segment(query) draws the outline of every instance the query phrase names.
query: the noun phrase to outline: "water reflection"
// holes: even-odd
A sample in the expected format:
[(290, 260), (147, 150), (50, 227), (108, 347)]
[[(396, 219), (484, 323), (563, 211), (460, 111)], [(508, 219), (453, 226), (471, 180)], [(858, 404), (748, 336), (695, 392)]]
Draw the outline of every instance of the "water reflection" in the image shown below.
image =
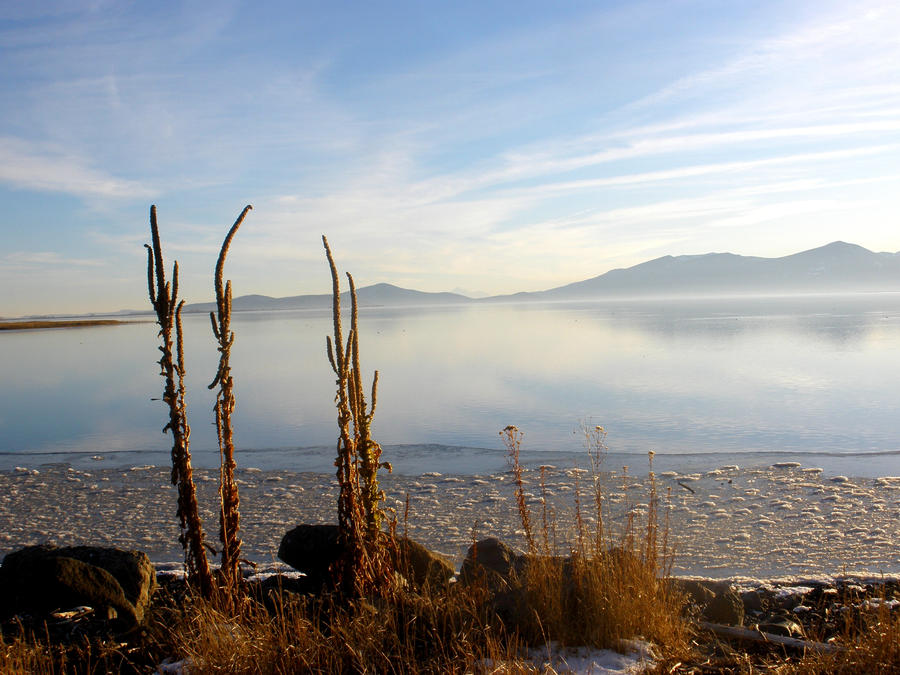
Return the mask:
[[(480, 305), (432, 308), (368, 308), (361, 315), (363, 362), (368, 382), (375, 367), (382, 371), (374, 434), (385, 445), (420, 447), (424, 444), (501, 450), (497, 431), (511, 422), (526, 431), (526, 447), (535, 452), (579, 450), (582, 438), (575, 432), (586, 418), (608, 427), (612, 451), (678, 453), (710, 452), (847, 453), (900, 450), (895, 383), (900, 364), (900, 297), (890, 295), (849, 298), (747, 299), (720, 301), (568, 303), (549, 305)], [(0, 451), (106, 454), (129, 451), (158, 460), (168, 449), (169, 440), (160, 433), (166, 414), (158, 398), (162, 385), (155, 366), (157, 333), (152, 323), (78, 330), (4, 334), (0, 360), (6, 385), (0, 393)], [(324, 356), (324, 338), (331, 326), (328, 312), (235, 312), (236, 341), (232, 356), (238, 400), (235, 422), (238, 451), (265, 450), (289, 463), (290, 448), (333, 448), (335, 439), (334, 378)], [(216, 351), (205, 315), (186, 316), (188, 408), (195, 455), (215, 458), (216, 443), (212, 421), (213, 394), (205, 389), (215, 371)]]

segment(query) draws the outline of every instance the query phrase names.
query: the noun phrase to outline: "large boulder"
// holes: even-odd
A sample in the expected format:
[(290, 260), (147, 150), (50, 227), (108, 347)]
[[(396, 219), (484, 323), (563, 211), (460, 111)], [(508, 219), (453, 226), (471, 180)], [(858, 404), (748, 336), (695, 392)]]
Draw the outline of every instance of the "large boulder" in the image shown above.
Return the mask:
[(314, 592), (332, 584), (330, 568), (339, 558), (342, 550), (339, 539), (339, 529), (337, 525), (321, 524), (317, 525), (301, 524), (287, 532), (281, 540), (278, 551), (278, 558), (295, 569), (305, 574), (304, 590)]
[[(30, 565), (19, 569), (13, 574), (4, 574), (0, 586), (2, 590), (2, 613), (6, 619), (17, 614), (25, 614), (41, 616), (58, 610), (88, 605), (98, 611), (98, 616), (114, 617), (131, 626), (138, 622), (134, 607), (125, 597), (122, 588), (112, 575), (100, 568), (71, 558), (61, 557), (49, 557), (34, 560)], [(114, 609), (114, 614), (105, 610)]]
[(474, 543), (468, 550), (460, 570), (459, 581), (464, 584), (469, 584), (478, 580), (484, 580), (489, 588), (496, 590), (506, 589), (514, 585), (515, 578), (522, 572), (526, 564), (526, 556), (518, 553), (513, 549), (495, 537), (490, 537)]
[(132, 624), (143, 622), (156, 582), (154, 568), (148, 557), (142, 552), (88, 546), (64, 547), (42, 545), (23, 548), (7, 555), (0, 567), (0, 585), (3, 589), (3, 610), (6, 615), (24, 612), (40, 612), (80, 605), (114, 608), (121, 623)]
[(671, 582), (677, 591), (685, 595), (690, 605), (694, 606), (702, 617), (706, 620), (715, 623), (738, 626), (743, 624), (745, 616), (745, 610), (744, 601), (731, 584), (724, 582), (705, 580), (673, 579)]
[[(329, 524), (301, 524), (286, 533), (283, 537), (278, 550), (278, 557), (287, 564), (306, 575), (303, 585), (306, 592), (316, 592), (333, 584), (330, 570), (342, 553), (338, 526)], [(397, 537), (396, 542), (396, 554), (393, 562), (398, 571), (410, 582), (418, 586), (446, 584), (455, 572), (449, 563), (417, 542), (405, 537)]]
[(446, 585), (454, 575), (455, 571), (452, 565), (444, 558), (428, 549), (424, 546), (407, 537), (399, 537), (396, 542), (398, 558), (395, 562), (396, 567), (404, 577), (419, 587), (429, 586), (434, 587)]
[(738, 626), (743, 625), (745, 616), (745, 607), (740, 596), (732, 585), (723, 582), (715, 588), (716, 595), (704, 610), (704, 614), (710, 622)]

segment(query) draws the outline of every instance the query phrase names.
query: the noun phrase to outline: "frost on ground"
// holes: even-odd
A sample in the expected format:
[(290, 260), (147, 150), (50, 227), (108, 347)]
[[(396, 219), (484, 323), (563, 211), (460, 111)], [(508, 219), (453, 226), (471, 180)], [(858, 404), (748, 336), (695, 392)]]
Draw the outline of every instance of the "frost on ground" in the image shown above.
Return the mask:
[[(721, 577), (740, 575), (759, 577), (832, 573), (840, 571), (900, 572), (900, 555), (894, 543), (900, 538), (900, 477), (852, 478), (828, 476), (819, 471), (784, 462), (772, 467), (742, 468), (731, 465), (703, 473), (664, 472), (657, 477), (662, 522), (669, 520), (669, 543), (675, 546), (673, 573)], [(143, 466), (131, 470), (105, 469), (86, 471), (48, 464), (37, 471), (29, 467), (0, 473), (0, 556), (22, 546), (40, 543), (87, 544), (144, 550), (155, 562), (181, 558), (175, 509), (176, 499), (167, 468)], [(419, 476), (387, 475), (381, 481), (391, 507), (404, 514), (408, 494), (409, 516), (397, 529), (459, 564), (472, 540), (494, 535), (514, 546), (522, 546), (513, 488), (507, 472), (467, 476), (447, 476), (433, 472)], [(241, 497), (243, 554), (256, 563), (272, 563), (284, 533), (299, 523), (335, 522), (337, 489), (334, 476), (328, 474), (238, 469)], [(536, 469), (524, 472), (529, 493), (544, 496), (561, 541), (575, 534), (564, 529), (574, 522), (573, 506), (577, 492), (583, 504), (591, 504), (592, 477), (583, 470), (546, 465), (542, 477)], [(648, 478), (608, 472), (602, 478), (604, 522), (614, 528), (632, 513), (643, 519), (647, 512)], [(198, 469), (195, 474), (204, 522), (217, 522), (217, 471)], [(583, 521), (589, 527), (595, 522), (589, 509)], [(533, 508), (540, 508), (540, 498), (533, 499)]]
[[(527, 658), (538, 672), (548, 675), (637, 675), (650, 669), (655, 663), (656, 656), (651, 644), (640, 640), (623, 640), (620, 645), (622, 653), (612, 650), (583, 647), (573, 648), (562, 648), (552, 641), (546, 648), (531, 650)], [(495, 673), (503, 673), (507, 670), (504, 664), (486, 663), (486, 670)]]
[(159, 664), (156, 671), (155, 670), (154, 675), (188, 675), (190, 668), (190, 662), (187, 660), (183, 660), (175, 661), (167, 658), (163, 663)]
[(625, 654), (606, 649), (583, 648), (561, 649), (551, 643), (546, 651), (534, 650), (530, 655), (530, 659), (542, 673), (606, 675), (634, 675), (644, 672), (654, 665), (655, 655), (651, 644), (638, 640), (623, 641), (622, 647)]

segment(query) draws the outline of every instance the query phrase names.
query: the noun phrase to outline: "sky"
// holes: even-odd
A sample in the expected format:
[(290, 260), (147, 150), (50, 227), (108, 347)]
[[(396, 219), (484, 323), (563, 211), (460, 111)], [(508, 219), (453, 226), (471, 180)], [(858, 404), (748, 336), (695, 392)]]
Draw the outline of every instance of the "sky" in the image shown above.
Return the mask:
[(900, 2), (675, 0), (640, 2), (423, 1), (145, 2), (0, 0), (0, 316), (148, 309), (145, 249), (151, 204), (157, 204), (166, 264), (179, 260), (182, 297), (190, 303), (212, 299), (214, 261), (227, 230), (246, 203), (254, 206), (234, 241), (225, 271), (237, 294), (287, 296), (331, 290), (320, 238), (326, 233), (340, 268), (352, 272), (359, 287), (383, 281), (418, 290), (494, 294), (548, 289), (657, 257), (722, 251), (775, 258), (842, 239), (878, 251), (900, 251)]

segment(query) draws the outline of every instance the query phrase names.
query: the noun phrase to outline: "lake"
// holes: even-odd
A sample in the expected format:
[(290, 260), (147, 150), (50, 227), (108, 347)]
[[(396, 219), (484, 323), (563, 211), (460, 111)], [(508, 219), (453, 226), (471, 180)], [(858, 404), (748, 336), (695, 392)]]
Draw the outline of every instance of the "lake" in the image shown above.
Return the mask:
[[(647, 450), (655, 451), (655, 469), (696, 470), (727, 464), (762, 466), (778, 461), (796, 461), (834, 473), (859, 476), (900, 475), (900, 293), (859, 296), (521, 304), (478, 304), (443, 307), (368, 308), (361, 311), (361, 353), (367, 384), (375, 368), (381, 372), (373, 433), (399, 472), (475, 473), (503, 468), (504, 450), (498, 432), (510, 423), (524, 431), (524, 457), (529, 463), (586, 464), (581, 426), (603, 425), (608, 431), (609, 463), (645, 467)], [(1, 335), (0, 469), (63, 462), (79, 467), (167, 465), (170, 439), (161, 433), (166, 416), (157, 364), (157, 327), (151, 322), (109, 327), (7, 332)], [(337, 433), (333, 375), (325, 355), (325, 336), (331, 330), (331, 314), (319, 311), (235, 312), (232, 363), (237, 399), (235, 430), (239, 466), (330, 472)], [(216, 368), (217, 354), (207, 315), (186, 315), (187, 404), (195, 464), (210, 467), (218, 464), (210, 384)]]

